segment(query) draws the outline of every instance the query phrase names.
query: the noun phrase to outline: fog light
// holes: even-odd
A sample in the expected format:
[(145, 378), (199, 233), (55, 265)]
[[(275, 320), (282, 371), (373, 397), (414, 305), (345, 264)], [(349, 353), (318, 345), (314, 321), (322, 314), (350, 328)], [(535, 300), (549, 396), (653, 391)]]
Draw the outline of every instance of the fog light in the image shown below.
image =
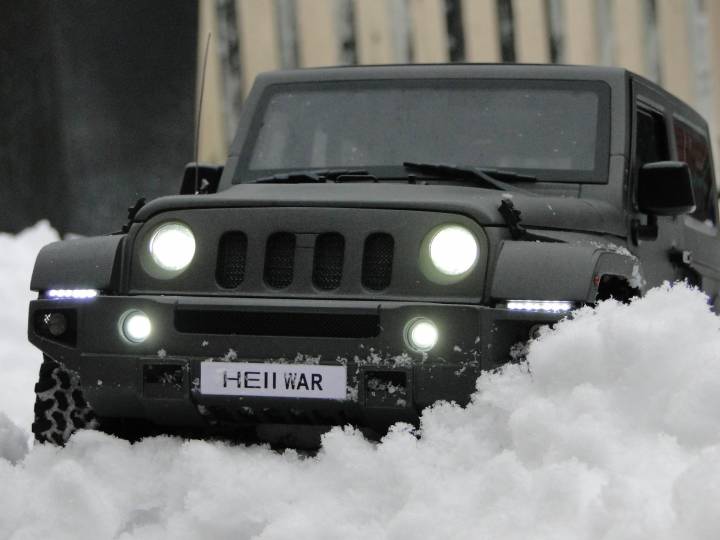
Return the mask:
[(438, 330), (433, 322), (424, 318), (418, 318), (411, 321), (406, 325), (405, 334), (405, 340), (408, 346), (418, 352), (426, 352), (432, 349), (437, 343), (439, 335)]
[(58, 337), (64, 334), (67, 330), (67, 318), (61, 313), (51, 313), (46, 315), (45, 314), (43, 321), (45, 324), (49, 333), (54, 337)]
[(151, 334), (152, 328), (151, 322), (148, 316), (140, 310), (133, 310), (123, 315), (120, 326), (121, 326), (122, 335), (129, 341), (135, 343), (141, 343)]

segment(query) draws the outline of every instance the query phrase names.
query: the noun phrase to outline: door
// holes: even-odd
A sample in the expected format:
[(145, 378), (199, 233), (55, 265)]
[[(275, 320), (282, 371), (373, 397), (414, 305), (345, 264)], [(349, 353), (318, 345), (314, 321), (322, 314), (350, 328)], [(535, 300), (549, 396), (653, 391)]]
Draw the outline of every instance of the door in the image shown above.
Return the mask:
[(639, 237), (634, 232), (648, 224), (648, 216), (638, 211), (636, 189), (639, 170), (646, 163), (671, 160), (673, 155), (670, 136), (671, 118), (666, 97), (639, 81), (633, 80), (633, 133), (631, 139), (631, 153), (629, 179), (630, 183), (628, 202), (630, 217), (630, 249), (640, 259), (644, 290), (660, 285), (665, 281), (674, 281), (683, 277), (681, 267), (674, 262), (675, 258), (674, 253), (682, 247), (683, 243), (682, 217), (657, 216), (657, 232), (649, 228), (647, 233)]
[(692, 110), (678, 110), (673, 114), (671, 138), (673, 159), (687, 163), (692, 181), (696, 207), (693, 213), (683, 217), (685, 265), (686, 279), (706, 291), (717, 308), (719, 303), (718, 294), (720, 287), (720, 237), (718, 233), (718, 214), (717, 195), (709, 133), (705, 124), (700, 117), (691, 118)]

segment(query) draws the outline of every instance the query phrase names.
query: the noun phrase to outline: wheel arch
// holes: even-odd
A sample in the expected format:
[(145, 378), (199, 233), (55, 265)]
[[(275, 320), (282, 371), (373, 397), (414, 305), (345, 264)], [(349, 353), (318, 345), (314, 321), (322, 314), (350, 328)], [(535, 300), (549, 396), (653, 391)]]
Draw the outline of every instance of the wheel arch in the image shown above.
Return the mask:
[(31, 290), (41, 291), (53, 288), (93, 288), (101, 290), (114, 290), (119, 280), (119, 267), (121, 248), (125, 235), (110, 235), (61, 241), (52, 243), (42, 248), (37, 256), (31, 280)]
[(589, 242), (575, 243), (550, 243), (519, 241), (506, 241), (502, 244), (490, 283), (490, 296), (496, 300), (521, 299), (544, 300), (565, 300), (583, 303), (594, 303), (598, 300), (600, 291), (606, 294), (609, 286), (619, 287), (621, 283), (638, 294), (641, 288), (637, 284), (640, 264), (635, 256), (623, 249)]

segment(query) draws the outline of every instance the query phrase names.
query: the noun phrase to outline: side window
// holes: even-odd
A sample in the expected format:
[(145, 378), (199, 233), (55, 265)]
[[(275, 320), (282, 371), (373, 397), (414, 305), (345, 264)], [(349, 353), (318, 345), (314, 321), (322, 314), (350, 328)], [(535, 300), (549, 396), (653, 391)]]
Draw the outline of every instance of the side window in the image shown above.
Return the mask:
[(636, 121), (637, 125), (636, 146), (636, 165), (638, 168), (647, 163), (659, 161), (665, 161), (670, 159), (669, 149), (666, 125), (664, 117), (661, 113), (647, 109), (638, 107)]
[(691, 214), (695, 219), (712, 224), (717, 223), (716, 210), (717, 206), (715, 201), (712, 187), (714, 182), (711, 159), (711, 153), (707, 139), (703, 134), (679, 120), (674, 119), (674, 131), (678, 160), (688, 163), (691, 176), (696, 205), (696, 210)]

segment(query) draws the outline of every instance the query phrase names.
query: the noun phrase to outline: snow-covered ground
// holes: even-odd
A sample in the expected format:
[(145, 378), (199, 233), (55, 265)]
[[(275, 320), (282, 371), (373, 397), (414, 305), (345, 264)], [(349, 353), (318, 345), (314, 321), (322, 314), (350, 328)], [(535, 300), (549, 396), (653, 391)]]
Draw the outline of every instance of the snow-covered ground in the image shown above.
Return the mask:
[(629, 306), (606, 303), (593, 310), (587, 309), (540, 336), (530, 347), (529, 366), (508, 367), (503, 373), (481, 378), (473, 404), (465, 409), (442, 403), (424, 414), (420, 440), (401, 425), (375, 446), (350, 429), (331, 431), (317, 457), (303, 458), (290, 451), (280, 455), (262, 447), (244, 447), (160, 437), (132, 445), (95, 432), (81, 432), (63, 449), (41, 446), (28, 451), (25, 447), (32, 413), (32, 387), (40, 357), (25, 341), (27, 287), (34, 253), (56, 235), (43, 223), (16, 237), (0, 236), (0, 365), (4, 383), (0, 398), (0, 538), (29, 539), (64, 538), (83, 539), (128, 538), (396, 539), (466, 538), (485, 539), (720, 539), (720, 320), (709, 312), (704, 295), (681, 286), (659, 289)]
[(30, 279), (36, 254), (45, 244), (58, 240), (58, 235), (47, 222), (41, 222), (16, 236), (0, 233), (0, 370), (4, 391), (0, 391), (0, 416), (4, 413), (16, 424), (28, 430), (31, 422), (34, 399), (33, 388), (42, 359), (40, 352), (27, 342), (27, 330), (28, 302), (36, 295), (29, 290)]

